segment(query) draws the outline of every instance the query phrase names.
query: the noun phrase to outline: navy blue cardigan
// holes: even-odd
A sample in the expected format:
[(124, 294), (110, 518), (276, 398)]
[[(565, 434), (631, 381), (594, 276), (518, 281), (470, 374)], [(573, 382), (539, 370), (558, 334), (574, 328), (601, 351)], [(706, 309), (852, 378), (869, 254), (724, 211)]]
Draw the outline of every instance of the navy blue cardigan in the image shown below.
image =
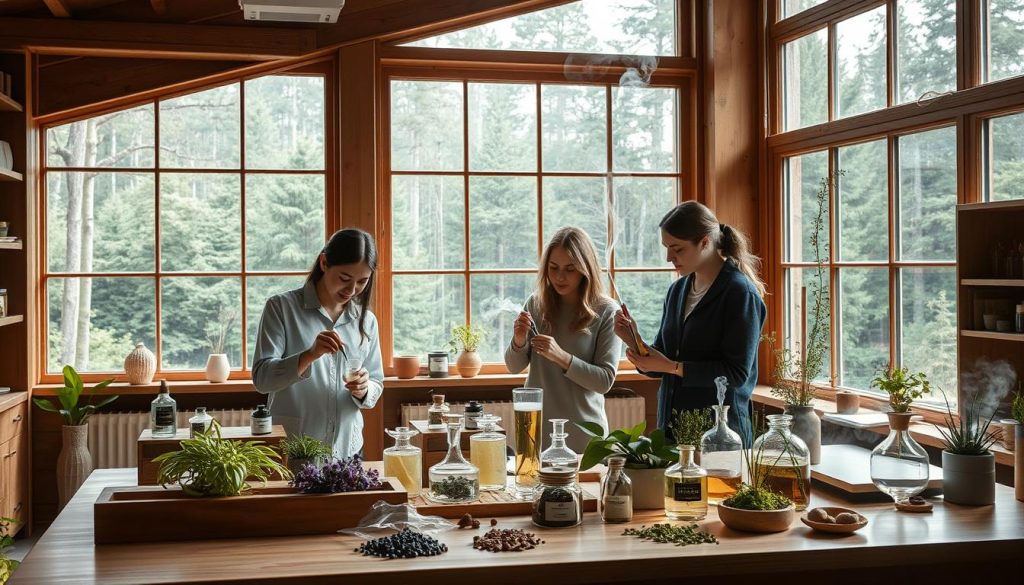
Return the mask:
[(708, 291), (684, 321), (685, 301), (693, 282), (693, 274), (679, 279), (669, 288), (658, 333), (652, 346), (674, 361), (683, 361), (683, 376), (648, 372), (649, 376), (662, 378), (658, 398), (658, 426), (670, 434), (667, 428), (673, 409), (686, 410), (708, 407), (717, 403), (716, 377), (725, 376), (729, 382), (724, 404), (731, 406), (728, 417), (730, 427), (744, 437), (747, 444), (752, 440), (751, 421), (752, 412), (751, 397), (757, 378), (757, 351), (766, 314), (766, 307), (753, 283), (728, 259)]

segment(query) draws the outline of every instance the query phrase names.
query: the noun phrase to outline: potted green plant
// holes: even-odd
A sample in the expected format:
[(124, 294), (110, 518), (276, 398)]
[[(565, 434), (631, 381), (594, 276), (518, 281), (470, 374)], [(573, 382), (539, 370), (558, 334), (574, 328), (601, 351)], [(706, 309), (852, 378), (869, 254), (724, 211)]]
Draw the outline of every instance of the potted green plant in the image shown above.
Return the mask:
[(929, 458), (927, 453), (915, 440), (909, 432), (911, 414), (910, 409), (913, 401), (930, 393), (930, 385), (924, 373), (910, 373), (907, 368), (897, 368), (891, 365), (881, 369), (870, 385), (886, 392), (889, 398), (889, 418), (890, 434), (873, 449), (870, 458), (871, 479), (879, 490), (893, 497), (897, 505), (902, 504), (925, 489), (929, 481)]
[(645, 437), (646, 422), (643, 421), (633, 427), (616, 430), (606, 434), (604, 429), (598, 424), (590, 422), (575, 422), (574, 424), (590, 437), (581, 460), (580, 470), (586, 470), (614, 455), (626, 457), (626, 472), (633, 484), (633, 509), (662, 509), (664, 505), (664, 470), (679, 459), (679, 451), (667, 441), (664, 432), (658, 428)]
[(714, 426), (711, 408), (678, 411), (674, 408), (668, 426), (677, 447), (681, 445), (693, 445), (695, 449), (695, 462), (700, 463), (700, 447), (703, 434)]
[(995, 493), (995, 458), (990, 448), (996, 440), (994, 433), (988, 431), (993, 417), (983, 418), (976, 396), (965, 393), (962, 415), (957, 419), (945, 394), (946, 410), (945, 417), (946, 429), (936, 425), (946, 446), (942, 452), (943, 492), (945, 502), (967, 505), (990, 505), (994, 503)]
[(473, 328), (468, 325), (459, 325), (452, 328), (451, 332), (452, 336), (449, 343), (451, 353), (459, 353), (456, 364), (457, 369), (462, 377), (468, 378), (476, 376), (481, 369), (482, 361), (477, 351), (485, 331), (479, 327)]
[(17, 567), (20, 563), (13, 559), (8, 558), (6, 554), (7, 549), (13, 546), (14, 542), (13, 536), (10, 535), (11, 526), (18, 525), (18, 520), (11, 518), (0, 518), (0, 585), (4, 585), (10, 578)]
[(280, 443), (280, 450), (285, 456), (287, 466), (292, 473), (297, 474), (307, 462), (318, 466), (326, 459), (332, 455), (332, 448), (318, 439), (305, 435), (298, 436), (292, 435)]
[(118, 399), (117, 395), (104, 397), (94, 404), (95, 392), (111, 385), (113, 378), (102, 381), (90, 389), (87, 403), (79, 407), (79, 400), (84, 390), (84, 383), (73, 366), (67, 364), (63, 370), (64, 386), (58, 390), (58, 399), (56, 404), (47, 399), (33, 398), (34, 404), (44, 411), (58, 413), (63, 417), (65, 423), (62, 427), (62, 448), (57, 460), (57, 483), (59, 504), (62, 509), (93, 470), (93, 462), (88, 447), (88, 418), (99, 409)]

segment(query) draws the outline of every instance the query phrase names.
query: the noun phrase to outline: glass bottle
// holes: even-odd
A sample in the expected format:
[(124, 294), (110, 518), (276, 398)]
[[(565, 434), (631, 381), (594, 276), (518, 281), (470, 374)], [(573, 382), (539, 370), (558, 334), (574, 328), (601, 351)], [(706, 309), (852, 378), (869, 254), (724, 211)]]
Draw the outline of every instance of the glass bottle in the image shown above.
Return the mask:
[(769, 430), (755, 440), (752, 447), (753, 457), (752, 483), (758, 483), (793, 500), (797, 511), (806, 509), (809, 503), (811, 492), (810, 461), (808, 448), (802, 440), (790, 432), (792, 416), (783, 414), (767, 415)]
[(708, 473), (694, 462), (695, 445), (679, 445), (680, 459), (678, 463), (671, 466), (665, 471), (665, 488), (664, 492), (666, 516), (672, 519), (681, 520), (700, 520), (706, 517), (708, 506)]
[(480, 491), (497, 491), (505, 489), (507, 476), (506, 437), (497, 430), (497, 423), (502, 419), (493, 415), (482, 415), (477, 419), (482, 431), (470, 436), (470, 455), (471, 463), (479, 469)]
[(481, 427), (478, 420), (483, 414), (483, 405), (477, 401), (471, 400), (466, 404), (464, 409), (465, 415), (465, 430), (479, 430)]
[(477, 467), (466, 461), (462, 454), (460, 442), (460, 434), (464, 415), (448, 414), (444, 417), (448, 433), (448, 451), (444, 459), (439, 463), (430, 467), (428, 471), (429, 487), (426, 497), (433, 502), (442, 503), (469, 502), (477, 499), (479, 490), (479, 471)]
[(872, 481), (879, 490), (893, 498), (897, 504), (905, 502), (926, 489), (929, 481), (929, 458), (926, 452), (909, 434), (910, 413), (888, 413), (890, 433), (870, 454), (870, 473)]
[(272, 431), (272, 416), (266, 405), (257, 405), (257, 408), (251, 412), (250, 423), (251, 434), (258, 435), (270, 434)]
[(212, 425), (213, 418), (208, 414), (206, 407), (197, 407), (195, 415), (189, 419), (190, 429), (190, 438), (194, 438), (197, 433), (204, 433), (209, 431)]
[(441, 394), (433, 394), (432, 399), (433, 403), (428, 409), (428, 422), (427, 429), (442, 430), (446, 428), (444, 421), (444, 416), (448, 414), (450, 410), (450, 406), (444, 402), (445, 395)]
[(538, 482), (534, 490), (532, 510), (532, 521), (535, 525), (548, 528), (574, 527), (581, 523), (583, 494), (576, 480), (577, 467), (545, 467), (538, 472)]
[(153, 437), (175, 437), (177, 430), (176, 422), (177, 418), (176, 401), (170, 397), (169, 390), (166, 380), (161, 380), (160, 390), (158, 396), (151, 402), (150, 425), (151, 432)]
[(552, 440), (550, 446), (541, 453), (541, 467), (574, 467), (578, 468), (579, 462), (578, 455), (566, 445), (565, 439), (569, 436), (564, 430), (564, 426), (568, 419), (549, 419), (553, 426), (553, 432), (549, 435)]
[(395, 445), (383, 450), (384, 476), (397, 478), (406, 490), (410, 498), (419, 495), (422, 487), (422, 453), (420, 448), (410, 444), (410, 439), (417, 435), (418, 431), (405, 427), (398, 427), (393, 430), (384, 429), (387, 434), (395, 439)]
[(631, 521), (633, 516), (632, 497), (632, 484), (630, 478), (623, 472), (625, 457), (610, 457), (607, 464), (608, 470), (602, 479), (600, 490), (600, 511), (603, 520), (608, 523), (618, 523)]
[(708, 473), (708, 500), (710, 504), (717, 504), (735, 494), (741, 482), (743, 447), (742, 442), (738, 434), (727, 426), (727, 417), (729, 406), (713, 406), (716, 418), (716, 426), (704, 433), (700, 442), (701, 465)]

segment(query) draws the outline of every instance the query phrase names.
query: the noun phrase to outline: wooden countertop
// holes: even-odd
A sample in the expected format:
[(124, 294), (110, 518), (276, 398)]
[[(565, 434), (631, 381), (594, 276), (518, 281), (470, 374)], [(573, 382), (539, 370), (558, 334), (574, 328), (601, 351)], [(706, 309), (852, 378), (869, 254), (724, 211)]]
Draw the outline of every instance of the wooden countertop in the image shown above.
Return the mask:
[(7, 410), (27, 400), (28, 393), (23, 391), (13, 391), (0, 394), (0, 412)]
[[(93, 502), (103, 487), (135, 484), (135, 469), (96, 470), (16, 571), (12, 583), (18, 585), (65, 583), (329, 583), (520, 583), (538, 579), (563, 583), (634, 582), (663, 580), (669, 575), (696, 577), (715, 575), (776, 575), (798, 571), (844, 583), (864, 574), (905, 575), (943, 580), (959, 567), (963, 574), (977, 577), (1019, 574), (1024, 553), (1024, 502), (1015, 501), (1012, 489), (997, 485), (997, 501), (994, 507), (965, 507), (937, 502), (933, 514), (896, 513), (891, 504), (859, 504), (854, 507), (871, 521), (867, 527), (854, 535), (837, 537), (815, 533), (798, 521), (785, 533), (766, 535), (742, 534), (723, 527), (713, 509), (702, 525), (719, 537), (720, 544), (678, 547), (620, 536), (624, 525), (604, 525), (597, 514), (587, 514), (583, 526), (571, 529), (538, 529), (525, 517), (499, 519), (499, 527), (525, 528), (539, 534), (547, 544), (523, 553), (487, 553), (470, 547), (475, 530), (452, 531), (440, 535), (450, 551), (442, 556), (407, 560), (382, 560), (353, 553), (360, 539), (338, 535), (280, 538), (95, 546), (92, 537)], [(850, 504), (819, 489), (813, 495), (812, 506)], [(638, 514), (633, 525), (665, 521), (659, 513)]]

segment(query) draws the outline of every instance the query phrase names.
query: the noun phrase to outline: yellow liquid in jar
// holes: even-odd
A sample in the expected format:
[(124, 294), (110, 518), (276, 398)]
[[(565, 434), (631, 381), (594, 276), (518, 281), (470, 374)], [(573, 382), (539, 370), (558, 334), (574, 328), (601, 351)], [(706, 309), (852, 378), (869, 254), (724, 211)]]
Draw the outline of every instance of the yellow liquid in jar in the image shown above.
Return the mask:
[(385, 452), (383, 457), (384, 465), (384, 477), (397, 477), (408, 493), (410, 498), (418, 495), (422, 487), (422, 472), (421, 453), (417, 452), (397, 454)]
[(470, 462), (479, 469), (479, 482), (481, 491), (492, 491), (505, 489), (506, 483), (506, 442), (504, 437), (497, 437), (489, 439), (479, 439), (474, 435), (470, 441)]
[(515, 445), (515, 483), (517, 492), (523, 495), (528, 494), (532, 496), (532, 492), (538, 481), (538, 472), (541, 466), (540, 457), (540, 438), (542, 403), (518, 403), (514, 405)]

